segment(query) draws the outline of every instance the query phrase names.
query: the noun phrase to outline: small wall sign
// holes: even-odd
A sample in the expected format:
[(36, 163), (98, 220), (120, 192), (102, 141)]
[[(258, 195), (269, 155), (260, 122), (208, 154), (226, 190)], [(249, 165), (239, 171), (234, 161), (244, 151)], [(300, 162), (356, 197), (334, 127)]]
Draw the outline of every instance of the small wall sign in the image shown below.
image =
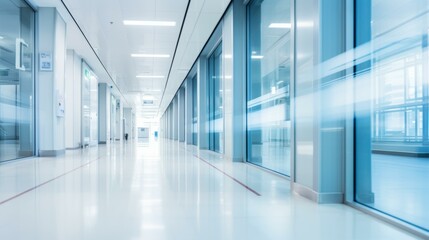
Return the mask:
[(52, 55), (51, 53), (43, 52), (41, 54), (40, 52), (39, 59), (40, 67), (40, 71), (51, 71), (53, 70), (52, 61)]

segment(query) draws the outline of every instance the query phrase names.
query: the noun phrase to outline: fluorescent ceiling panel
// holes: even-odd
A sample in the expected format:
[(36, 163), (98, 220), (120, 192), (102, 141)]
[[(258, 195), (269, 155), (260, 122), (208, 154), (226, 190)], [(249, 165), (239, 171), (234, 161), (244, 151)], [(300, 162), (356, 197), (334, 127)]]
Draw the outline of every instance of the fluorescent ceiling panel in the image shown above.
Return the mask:
[(156, 79), (154, 78), (158, 79), (163, 78), (166, 76), (156, 75), (137, 75), (136, 78), (151, 79)]
[(168, 54), (131, 54), (131, 57), (140, 58), (168, 58), (171, 56)]
[(271, 23), (269, 26), (269, 28), (277, 28), (286, 29), (290, 29), (291, 27), (291, 23)]
[(162, 92), (162, 90), (158, 89), (144, 89), (141, 91), (146, 92)]
[(172, 27), (176, 26), (176, 22), (174, 21), (148, 21), (130, 20), (124, 20), (123, 23), (124, 25), (133, 26), (153, 26), (168, 27)]
[(142, 98), (142, 100), (155, 100), (154, 96), (150, 95), (144, 95)]

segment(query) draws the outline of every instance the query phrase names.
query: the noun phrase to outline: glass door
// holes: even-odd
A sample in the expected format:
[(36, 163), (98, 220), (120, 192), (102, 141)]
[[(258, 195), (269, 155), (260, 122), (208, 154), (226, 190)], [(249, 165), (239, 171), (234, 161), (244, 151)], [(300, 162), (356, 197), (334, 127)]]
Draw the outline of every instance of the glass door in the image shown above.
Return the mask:
[(34, 109), (33, 107), (34, 93), (34, 11), (23, 1), (12, 1), (6, 0), (0, 2), (0, 162), (34, 155)]
[(222, 48), (220, 43), (215, 50), (210, 56), (208, 60), (208, 71), (209, 75), (208, 88), (208, 96), (209, 104), (208, 108), (209, 112), (209, 149), (216, 152), (223, 153), (223, 130), (224, 126), (223, 115), (223, 90), (222, 67)]
[(248, 54), (247, 65), (248, 69), (247, 90), (247, 158), (248, 162), (267, 168), (285, 175), (290, 175), (291, 156), (290, 149), (291, 132), (290, 105), (290, 72), (291, 64), (290, 60), (291, 50), (290, 1), (276, 0), (269, 0), (261, 1), (257, 0), (249, 3), (248, 8)]

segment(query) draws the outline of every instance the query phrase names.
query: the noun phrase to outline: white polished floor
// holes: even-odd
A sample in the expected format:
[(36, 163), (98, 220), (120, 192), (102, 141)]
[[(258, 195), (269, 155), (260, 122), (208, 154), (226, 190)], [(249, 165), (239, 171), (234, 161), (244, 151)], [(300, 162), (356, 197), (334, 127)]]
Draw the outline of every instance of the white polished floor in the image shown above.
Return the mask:
[(231, 163), (210, 152), (198, 152), (192, 147), (172, 142), (156, 142), (118, 143), (91, 149), (69, 151), (65, 156), (56, 158), (35, 158), (16, 161), (0, 165), (0, 240), (35, 239), (101, 239), (105, 240), (164, 239), (200, 239), (204, 240), (233, 239), (289, 239), (293, 240), (310, 239), (390, 239), (417, 239), (409, 234), (345, 205), (319, 205), (289, 192), (289, 181), (245, 163)]

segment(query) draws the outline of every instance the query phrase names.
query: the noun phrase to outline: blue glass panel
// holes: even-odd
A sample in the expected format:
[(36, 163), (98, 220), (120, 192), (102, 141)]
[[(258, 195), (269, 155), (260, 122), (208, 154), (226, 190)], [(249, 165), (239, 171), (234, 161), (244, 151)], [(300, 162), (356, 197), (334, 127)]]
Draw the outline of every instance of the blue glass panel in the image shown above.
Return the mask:
[(386, 1), (378, 0), (355, 0), (355, 43), (356, 51), (365, 52), (369, 60), (355, 67), (355, 92), (355, 151), (355, 201), (429, 231), (429, 180), (428, 101), (428, 70), (429, 56), (428, 52), (429, 2), (416, 0), (401, 1), (397, 0)]
[(248, 61), (247, 98), (247, 161), (286, 175), (290, 175), (290, 130), (291, 126), (290, 119), (290, 57), (291, 49), (290, 45), (291, 37), (290, 1), (278, 0), (259, 0), (250, 2), (248, 9)]

